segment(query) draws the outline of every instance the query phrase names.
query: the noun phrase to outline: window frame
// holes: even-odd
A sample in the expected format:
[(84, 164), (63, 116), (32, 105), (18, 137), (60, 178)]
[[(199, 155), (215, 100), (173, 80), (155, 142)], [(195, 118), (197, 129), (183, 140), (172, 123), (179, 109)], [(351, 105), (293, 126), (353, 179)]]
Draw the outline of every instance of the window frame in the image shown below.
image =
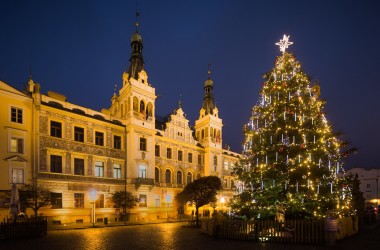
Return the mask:
[(178, 161), (183, 161), (183, 151), (182, 150), (178, 150), (178, 154), (177, 157)]
[(99, 131), (95, 131), (95, 145), (100, 146), (104, 146), (104, 133)]
[[(104, 177), (104, 162), (102, 161), (95, 161), (94, 168), (94, 176), (96, 177), (100, 177), (100, 178)], [(99, 164), (100, 162), (101, 164), (101, 165)]]
[(51, 154), (50, 157), (50, 172), (55, 173), (62, 173), (63, 157), (61, 155), (57, 155)]
[(142, 151), (146, 152), (147, 150), (147, 138), (143, 137), (140, 137), (139, 142), (139, 150)]
[(23, 108), (15, 107), (16, 106), (11, 106), (10, 115), (10, 121), (14, 123), (23, 124)]
[[(74, 158), (74, 175), (80, 175), (84, 176), (85, 174), (85, 163), (84, 159), (80, 158)], [(76, 172), (79, 172), (77, 171), (77, 167), (81, 168), (82, 172), (82, 174)], [(81, 162), (81, 164), (77, 165), (77, 163), (78, 163)]]
[(113, 166), (113, 178), (117, 179), (121, 179), (122, 177), (122, 173), (121, 164), (114, 163)]
[(74, 208), (84, 208), (84, 203), (85, 197), (84, 193), (74, 193)]
[(113, 138), (113, 147), (114, 149), (118, 149), (121, 150), (122, 148), (122, 137), (118, 135), (114, 135)]
[[(24, 154), (24, 149), (25, 147), (24, 142), (24, 138), (20, 137), (16, 137), (12, 136), (10, 139), (9, 144), (9, 152), (14, 153)], [(15, 142), (15, 144), (14, 146), (12, 142)]]
[[(51, 209), (60, 209), (64, 208), (62, 206), (62, 193), (50, 192), (50, 199)], [(56, 197), (52, 197), (54, 196), (56, 195)]]
[(160, 157), (160, 145), (156, 144), (155, 147), (155, 155), (156, 157)]
[[(79, 142), (84, 142), (84, 140), (85, 132), (83, 127), (75, 126), (74, 127), (74, 141)], [(83, 131), (78, 131), (78, 130), (82, 130)]]
[(192, 153), (188, 153), (188, 162), (191, 163), (192, 163)]
[(172, 159), (172, 148), (169, 148), (168, 146), (167, 151), (167, 159)]
[(51, 120), (50, 123), (50, 136), (60, 138), (62, 138), (62, 131), (63, 129), (62, 122), (54, 121), (56, 120)]

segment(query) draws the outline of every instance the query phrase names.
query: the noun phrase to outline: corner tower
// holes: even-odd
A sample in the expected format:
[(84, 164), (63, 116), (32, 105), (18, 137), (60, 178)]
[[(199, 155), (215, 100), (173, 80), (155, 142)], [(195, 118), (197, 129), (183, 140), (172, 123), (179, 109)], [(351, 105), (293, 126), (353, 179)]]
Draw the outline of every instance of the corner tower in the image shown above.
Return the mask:
[(208, 78), (204, 84), (204, 95), (203, 102), (199, 117), (195, 122), (195, 127), (196, 137), (198, 141), (205, 149), (204, 164), (205, 168), (204, 175), (221, 175), (221, 168), (222, 138), (222, 128), (223, 124), (221, 118), (219, 118), (218, 109), (215, 104), (213, 93), (213, 86), (214, 84), (210, 76), (211, 73), (209, 65), (208, 74)]

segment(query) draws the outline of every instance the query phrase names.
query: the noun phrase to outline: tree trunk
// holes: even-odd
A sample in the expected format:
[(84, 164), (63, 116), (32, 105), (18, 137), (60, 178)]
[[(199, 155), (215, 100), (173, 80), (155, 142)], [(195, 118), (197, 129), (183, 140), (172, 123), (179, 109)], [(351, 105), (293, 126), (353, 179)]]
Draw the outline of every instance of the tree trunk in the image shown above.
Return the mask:
[(200, 207), (196, 206), (196, 212), (195, 210), (196, 216), (196, 226), (200, 225), (199, 224), (199, 216), (198, 212), (199, 208)]

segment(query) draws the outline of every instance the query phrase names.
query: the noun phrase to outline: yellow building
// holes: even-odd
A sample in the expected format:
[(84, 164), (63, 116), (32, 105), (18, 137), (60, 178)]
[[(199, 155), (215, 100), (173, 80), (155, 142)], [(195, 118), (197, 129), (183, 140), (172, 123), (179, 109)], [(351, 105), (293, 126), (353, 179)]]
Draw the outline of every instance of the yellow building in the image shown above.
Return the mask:
[[(222, 148), (222, 120), (219, 116), (212, 92), (214, 84), (209, 75), (204, 84), (205, 94), (199, 117), (192, 130), (180, 103), (176, 110), (166, 117), (160, 117), (155, 114), (155, 101), (156, 97), (154, 85), (149, 82), (142, 55), (143, 41), (137, 30), (131, 37), (131, 53), (129, 69), (123, 72), (121, 88), (111, 98), (110, 108), (104, 108), (100, 112), (68, 102), (64, 95), (49, 90), (46, 95), (41, 93), (40, 86), (30, 78), (28, 84), (29, 97), (19, 92), (7, 100), (6, 109), (2, 108), (2, 117), (9, 117), (7, 123), (8, 129), (1, 132), (2, 139), (24, 136), (24, 140), (28, 143), (26, 155), (0, 151), (4, 159), (7, 159), (7, 176), (11, 177), (12, 166), (22, 166), (25, 172), (22, 184), (34, 181), (50, 190), (52, 205), (39, 211), (45, 215), (54, 223), (90, 222), (92, 204), (96, 202), (96, 218), (99, 222), (106, 218), (110, 221), (114, 220), (116, 211), (109, 199), (113, 192), (126, 190), (137, 196), (139, 200), (138, 206), (130, 210), (132, 221), (149, 221), (178, 217), (178, 212), (174, 202), (175, 195), (183, 189), (186, 184), (202, 176), (215, 175), (220, 177), (224, 188), (219, 197), (228, 198), (232, 195), (234, 188), (234, 178), (231, 174), (233, 168), (239, 158), (238, 154)], [(11, 107), (22, 108), (26, 123), (20, 124), (10, 121), (13, 112)], [(12, 179), (7, 179), (1, 174), (1, 189), (9, 189)], [(96, 191), (96, 201), (91, 200), (90, 191)], [(189, 215), (193, 207), (188, 207), (184, 212)], [(17, 103), (13, 99), (20, 99)], [(222, 204), (217, 207), (221, 209)]]

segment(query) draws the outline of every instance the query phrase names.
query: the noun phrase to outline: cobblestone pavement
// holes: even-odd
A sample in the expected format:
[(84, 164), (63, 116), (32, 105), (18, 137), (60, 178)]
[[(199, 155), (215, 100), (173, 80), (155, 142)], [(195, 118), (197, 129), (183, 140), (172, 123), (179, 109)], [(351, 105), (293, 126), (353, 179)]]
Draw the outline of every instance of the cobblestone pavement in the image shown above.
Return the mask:
[(380, 241), (380, 226), (373, 227), (364, 231), (350, 238), (345, 239), (341, 241), (334, 247), (285, 244), (259, 243), (244, 241), (217, 239), (201, 234), (199, 229), (183, 227), (185, 223), (163, 223), (159, 224), (153, 224), (95, 228), (76, 229), (58, 230), (50, 230), (47, 236), (41, 238), (33, 239), (6, 240), (0, 241), (0, 249), (23, 249), (30, 250), (37, 249), (41, 250), (48, 249), (60, 250), (63, 249), (76, 250), (89, 249), (93, 250), (98, 249), (111, 250), (125, 249), (148, 250), (198, 250), (209, 249), (226, 250), (231, 249), (235, 250), (242, 249), (275, 250), (287, 249), (296, 250), (343, 249), (341, 250), (361, 249), (366, 250), (379, 249)]

